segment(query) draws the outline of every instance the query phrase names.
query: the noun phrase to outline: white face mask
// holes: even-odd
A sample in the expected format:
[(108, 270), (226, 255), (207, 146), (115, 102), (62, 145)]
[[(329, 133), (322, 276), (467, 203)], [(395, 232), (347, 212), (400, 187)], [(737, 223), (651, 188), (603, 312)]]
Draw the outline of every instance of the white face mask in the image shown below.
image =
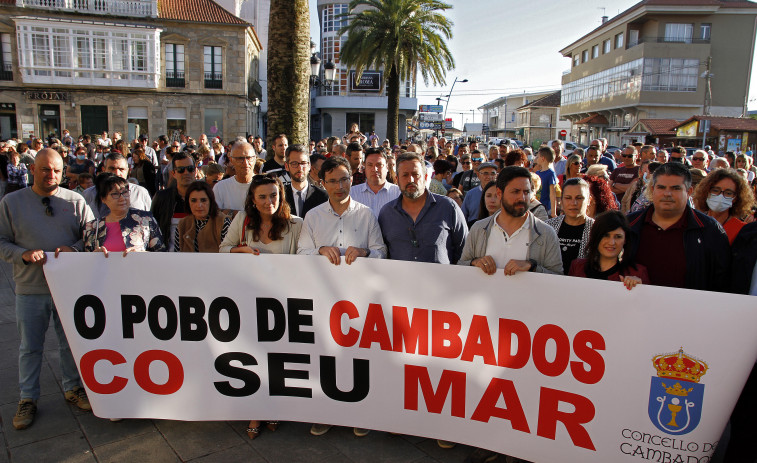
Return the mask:
[(706, 201), (708, 208), (713, 211), (718, 213), (726, 211), (732, 207), (733, 202), (733, 198), (725, 198), (722, 193), (717, 195), (710, 194)]
[(643, 177), (643, 182), (646, 184), (648, 181), (648, 176), (649, 178), (648, 172), (644, 172)]

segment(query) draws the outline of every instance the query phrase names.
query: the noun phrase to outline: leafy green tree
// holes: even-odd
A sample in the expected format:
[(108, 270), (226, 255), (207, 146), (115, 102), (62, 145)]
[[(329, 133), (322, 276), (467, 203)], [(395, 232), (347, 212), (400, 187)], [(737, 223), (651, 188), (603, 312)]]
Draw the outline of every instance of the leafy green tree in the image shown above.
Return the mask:
[(365, 69), (384, 69), (386, 93), (388, 97), (387, 120), (387, 138), (394, 144), (398, 144), (398, 123), (401, 80), (414, 79), (419, 69), (425, 84), (444, 85), (446, 72), (454, 68), (454, 61), (445, 41), (452, 37), (452, 22), (441, 14), (452, 5), (436, 0), (352, 0), (349, 6), (350, 12), (342, 16), (349, 22), (339, 30), (339, 36), (347, 34), (347, 39), (341, 50), (340, 61), (355, 68), (358, 79)]

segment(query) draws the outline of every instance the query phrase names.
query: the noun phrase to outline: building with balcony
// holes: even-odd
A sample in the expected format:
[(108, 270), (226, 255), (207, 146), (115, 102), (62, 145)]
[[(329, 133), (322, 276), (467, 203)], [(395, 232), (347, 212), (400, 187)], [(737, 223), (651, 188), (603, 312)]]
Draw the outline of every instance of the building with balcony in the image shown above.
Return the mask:
[(572, 124), (560, 116), (561, 91), (557, 91), (532, 101), (516, 109), (516, 119), (515, 128), (518, 138), (528, 145), (538, 147), (543, 143), (555, 139), (566, 140)]
[(517, 138), (523, 142), (522, 133), (517, 137), (518, 131), (516, 125), (517, 108), (554, 93), (554, 89), (552, 91), (529, 93), (524, 92), (501, 97), (484, 104), (478, 108), (482, 112), (484, 125), (488, 126), (488, 136), (493, 137)]
[(252, 26), (209, 0), (0, 0), (0, 37), (2, 44), (0, 86), (0, 138), (59, 135), (64, 128), (76, 135), (120, 131), (127, 140), (147, 133), (152, 139), (164, 133), (173, 139), (185, 134), (198, 138), (201, 133), (226, 139), (242, 134), (257, 133), (257, 106), (261, 96), (256, 65), (261, 45)]
[[(381, 140), (387, 136), (386, 126), (388, 101), (384, 85), (384, 69), (365, 70), (360, 79), (355, 80), (355, 71), (350, 69), (340, 61), (340, 50), (347, 37), (339, 37), (338, 32), (346, 20), (338, 16), (348, 12), (348, 3), (338, 0), (317, 0), (320, 29), (321, 80), (323, 80), (323, 65), (331, 60), (336, 66), (335, 81), (331, 87), (320, 86), (311, 93), (311, 139), (317, 139), (333, 136), (343, 137), (353, 123), (357, 123), (361, 132), (367, 134), (374, 130)], [(411, 119), (418, 109), (418, 101), (416, 97), (416, 78), (401, 83), (400, 102), (400, 112), (398, 122), (398, 134), (400, 139), (407, 138), (407, 119)]]
[(606, 137), (612, 145), (624, 144), (623, 135), (641, 119), (669, 119), (684, 120), (694, 114), (709, 114), (719, 116), (741, 116), (745, 111), (754, 51), (757, 4), (738, 0), (707, 0), (684, 2), (677, 0), (643, 0), (599, 26), (559, 52), (571, 60), (571, 68), (562, 77), (561, 114), (573, 122), (572, 139), (584, 143), (598, 137)]

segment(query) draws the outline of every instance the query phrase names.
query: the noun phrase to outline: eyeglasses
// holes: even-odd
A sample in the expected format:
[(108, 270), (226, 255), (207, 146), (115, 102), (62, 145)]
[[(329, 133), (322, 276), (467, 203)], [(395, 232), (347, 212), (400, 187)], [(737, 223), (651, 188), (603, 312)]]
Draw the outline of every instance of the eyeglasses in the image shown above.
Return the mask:
[(249, 163), (250, 162), (255, 162), (257, 158), (256, 156), (233, 156), (232, 159), (240, 161)]
[(51, 218), (54, 214), (53, 208), (50, 205), (50, 198), (48, 197), (44, 197), (40, 200), (45, 207), (45, 214)]
[(600, 147), (596, 145), (593, 145), (589, 146), (589, 149), (593, 149), (598, 150), (599, 148)]
[(575, 161), (576, 162), (572, 162), (571, 165), (581, 165), (581, 162)]
[(411, 227), (409, 227), (408, 230), (410, 234), (412, 247), (417, 248), (419, 248), (419, 242), (416, 235), (415, 230)]
[(309, 165), (310, 163), (307, 161), (300, 162), (294, 161), (288, 163), (291, 169), (292, 168), (299, 168), (297, 167), (303, 168)]
[(469, 161), (464, 161), (460, 164), (465, 165), (471, 165), (471, 162)]
[(626, 158), (632, 158), (636, 155), (630, 154), (622, 154), (621, 157)]
[(692, 161), (704, 161), (705, 158), (703, 157), (692, 157)]
[(340, 187), (345, 184), (349, 184), (351, 180), (351, 177), (344, 177), (340, 179), (332, 179), (324, 181), (324, 183), (328, 184), (331, 186), (340, 186)]
[(195, 172), (196, 168), (193, 164), (189, 166), (184, 166), (176, 167), (174, 168), (175, 172), (179, 174), (183, 174), (186, 171), (190, 173), (191, 173)]
[(127, 189), (123, 189), (125, 190), (111, 192), (109, 195), (112, 199), (117, 200), (121, 197), (127, 198), (127, 200), (130, 196), (130, 191)]
[(732, 190), (728, 189), (724, 190), (719, 187), (714, 187), (710, 188), (710, 194), (716, 196), (721, 194), (722, 193), (725, 198), (729, 198), (731, 199), (735, 198), (736, 194), (736, 192)]
[(483, 158), (472, 158), (472, 161), (475, 162), (483, 162)]

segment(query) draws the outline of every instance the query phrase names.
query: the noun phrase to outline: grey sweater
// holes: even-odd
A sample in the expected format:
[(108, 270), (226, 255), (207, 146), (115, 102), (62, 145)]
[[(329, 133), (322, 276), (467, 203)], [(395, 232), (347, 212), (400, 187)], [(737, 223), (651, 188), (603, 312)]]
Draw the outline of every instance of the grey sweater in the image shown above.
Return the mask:
[(85, 224), (95, 218), (82, 195), (60, 187), (55, 195), (50, 196), (50, 206), (54, 212), (52, 216), (46, 215), (42, 198), (29, 187), (7, 195), (0, 202), (0, 258), (14, 265), (14, 278), (17, 294), (50, 294), (41, 264), (24, 264), (22, 254), (28, 250), (42, 249), (47, 252), (54, 252), (58, 246), (70, 246), (80, 251), (83, 249), (82, 236)]

